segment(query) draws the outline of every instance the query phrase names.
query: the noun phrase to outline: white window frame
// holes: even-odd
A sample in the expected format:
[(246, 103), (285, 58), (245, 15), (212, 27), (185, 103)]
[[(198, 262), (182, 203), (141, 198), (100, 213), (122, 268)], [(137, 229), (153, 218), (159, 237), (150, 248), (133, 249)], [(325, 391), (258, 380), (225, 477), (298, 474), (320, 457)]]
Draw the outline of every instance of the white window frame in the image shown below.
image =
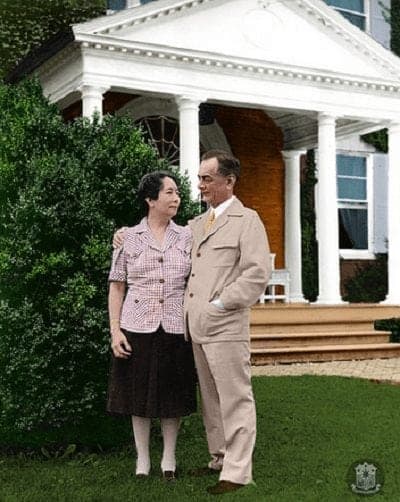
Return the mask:
[(375, 255), (373, 251), (374, 247), (374, 221), (373, 186), (373, 155), (371, 152), (370, 154), (351, 151), (337, 150), (335, 155), (340, 155), (354, 157), (362, 157), (366, 159), (366, 170), (367, 194), (366, 203), (361, 203), (337, 199), (338, 212), (340, 208), (353, 208), (359, 206), (365, 207), (366, 204), (368, 219), (368, 249), (363, 250), (355, 249), (339, 249), (340, 257), (344, 259), (353, 259), (366, 260), (375, 259)]
[(363, 0), (364, 4), (364, 12), (356, 11), (350, 9), (346, 9), (341, 7), (330, 5), (329, 6), (339, 12), (345, 12), (351, 14), (353, 14), (357, 16), (362, 17), (365, 19), (365, 29), (364, 31), (369, 34), (370, 34), (370, 25), (371, 27), (370, 18), (370, 0)]

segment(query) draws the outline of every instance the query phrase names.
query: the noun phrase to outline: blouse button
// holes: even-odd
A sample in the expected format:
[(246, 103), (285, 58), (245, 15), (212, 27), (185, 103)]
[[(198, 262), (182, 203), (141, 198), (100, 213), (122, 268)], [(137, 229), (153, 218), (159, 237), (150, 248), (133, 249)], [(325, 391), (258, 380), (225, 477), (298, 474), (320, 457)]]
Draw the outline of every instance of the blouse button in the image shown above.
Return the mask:
[(164, 299), (161, 298), (159, 301), (159, 303), (162, 303), (160, 304), (164, 303)]
[(134, 300), (135, 303), (139, 303), (139, 300), (137, 299)]
[(160, 283), (164, 283), (166, 281), (162, 278), (160, 279), (159, 280)]
[(159, 259), (158, 257), (158, 262), (162, 263), (164, 261), (163, 258), (164, 257), (160, 257)]

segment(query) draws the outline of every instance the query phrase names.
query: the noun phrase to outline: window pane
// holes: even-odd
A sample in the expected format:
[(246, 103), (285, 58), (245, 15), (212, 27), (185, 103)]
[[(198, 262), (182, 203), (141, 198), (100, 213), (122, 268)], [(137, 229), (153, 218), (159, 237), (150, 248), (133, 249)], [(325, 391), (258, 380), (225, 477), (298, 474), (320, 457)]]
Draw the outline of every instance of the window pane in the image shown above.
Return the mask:
[(367, 209), (339, 209), (339, 245), (340, 249), (368, 249), (368, 213)]
[(364, 0), (326, 0), (326, 3), (329, 5), (344, 9), (360, 12), (364, 13)]
[(359, 157), (343, 155), (337, 155), (337, 171), (338, 175), (355, 176), (362, 177), (366, 177), (366, 161), (365, 157)]
[(150, 2), (155, 0), (140, 0), (140, 3), (143, 4), (149, 3)]
[(366, 200), (367, 196), (366, 189), (366, 180), (359, 179), (338, 178), (338, 199), (341, 199), (362, 201)]
[(126, 7), (126, 0), (107, 0), (107, 7), (108, 9), (116, 11), (125, 9)]
[(337, 11), (339, 12), (353, 24), (362, 30), (365, 31), (365, 18), (366, 17), (357, 15), (342, 11)]

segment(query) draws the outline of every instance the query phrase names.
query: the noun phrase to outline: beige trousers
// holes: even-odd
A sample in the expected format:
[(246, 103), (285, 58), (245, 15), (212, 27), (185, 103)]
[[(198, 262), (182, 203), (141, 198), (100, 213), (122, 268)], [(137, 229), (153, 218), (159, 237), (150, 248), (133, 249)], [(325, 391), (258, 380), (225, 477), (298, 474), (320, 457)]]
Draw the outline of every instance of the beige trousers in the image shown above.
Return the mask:
[(205, 344), (199, 344), (193, 343), (193, 351), (199, 379), (203, 419), (206, 431), (208, 446), (212, 459), (208, 466), (221, 470), (219, 479), (248, 485), (252, 480), (252, 457), (256, 435), (256, 417), (255, 404), (251, 384), (251, 374), (249, 342), (237, 342), (217, 342)]

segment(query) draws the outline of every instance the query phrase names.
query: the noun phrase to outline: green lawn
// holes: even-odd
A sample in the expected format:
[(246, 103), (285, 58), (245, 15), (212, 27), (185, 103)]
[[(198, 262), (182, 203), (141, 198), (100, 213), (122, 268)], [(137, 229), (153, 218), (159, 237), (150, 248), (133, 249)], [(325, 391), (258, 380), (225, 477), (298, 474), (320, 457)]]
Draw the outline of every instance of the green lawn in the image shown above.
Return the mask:
[[(363, 380), (335, 377), (304, 376), (300, 377), (258, 377), (254, 379), (258, 418), (258, 434), (254, 465), (255, 486), (248, 486), (232, 495), (225, 495), (221, 499), (231, 501), (317, 501), (351, 501), (366, 498), (353, 494), (347, 486), (346, 477), (350, 465), (361, 459), (372, 461), (384, 469), (385, 483), (376, 500), (400, 501), (400, 479), (398, 468), (400, 457), (400, 387), (373, 383)], [(153, 432), (153, 474), (148, 480), (137, 482), (132, 475), (134, 462), (132, 449), (125, 447), (106, 453), (78, 453), (66, 458), (46, 460), (24, 454), (0, 457), (0, 502), (83, 501), (199, 501), (216, 499), (205, 492), (206, 486), (213, 483), (213, 479), (198, 479), (189, 477), (184, 471), (206, 463), (208, 457), (200, 416), (185, 420), (178, 446), (178, 463), (181, 469), (181, 476), (175, 485), (166, 485), (159, 478), (159, 466), (161, 442), (157, 427)], [(115, 444), (126, 438), (127, 430), (115, 432)]]

